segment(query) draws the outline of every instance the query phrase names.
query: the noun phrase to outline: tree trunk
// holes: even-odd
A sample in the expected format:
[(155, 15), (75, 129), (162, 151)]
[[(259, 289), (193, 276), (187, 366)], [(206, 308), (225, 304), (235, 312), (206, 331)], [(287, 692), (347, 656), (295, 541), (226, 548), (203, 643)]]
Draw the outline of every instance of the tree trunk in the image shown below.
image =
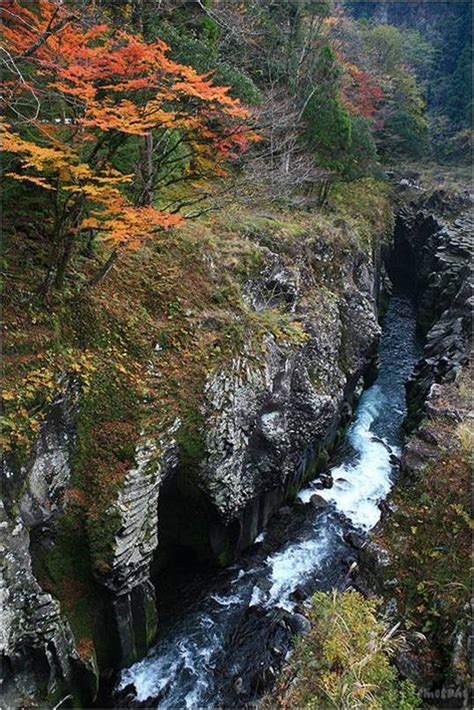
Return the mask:
[(64, 244), (62, 254), (58, 261), (56, 268), (56, 273), (54, 281), (55, 287), (60, 290), (64, 283), (64, 279), (67, 267), (71, 256), (73, 244), (73, 235), (68, 235)]
[(134, 27), (140, 31), (143, 31), (143, 0), (132, 0), (132, 23)]
[(95, 286), (109, 273), (112, 268), (118, 257), (117, 251), (113, 251), (107, 260), (98, 272), (87, 282), (86, 286), (90, 288)]
[(154, 200), (154, 195), (153, 184), (154, 180), (153, 159), (153, 135), (150, 130), (144, 137), (144, 142), (142, 152), (142, 166), (143, 190), (142, 201), (144, 205), (151, 206)]
[(50, 292), (54, 282), (57, 271), (57, 268), (60, 257), (61, 242), (59, 229), (56, 228), (48, 261), (46, 277), (39, 287), (37, 293), (40, 298), (45, 299)]
[(324, 180), (321, 184), (319, 191), (319, 197), (318, 201), (320, 206), (324, 206), (328, 198), (331, 185), (331, 184), (330, 180)]

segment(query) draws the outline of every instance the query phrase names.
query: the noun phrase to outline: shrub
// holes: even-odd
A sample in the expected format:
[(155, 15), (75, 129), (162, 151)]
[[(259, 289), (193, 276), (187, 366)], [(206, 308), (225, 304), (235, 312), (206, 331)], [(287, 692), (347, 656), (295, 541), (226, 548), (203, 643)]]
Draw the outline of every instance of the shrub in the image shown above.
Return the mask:
[(355, 591), (329, 593), (317, 592), (313, 598), (313, 607), (309, 616), (312, 628), (309, 634), (298, 642), (289, 665), (279, 681), (276, 699), (272, 698), (273, 706), (333, 710), (392, 710), (399, 707), (408, 710), (421, 706), (412, 682), (401, 682), (389, 659), (397, 645), (393, 629), (388, 631), (376, 616), (377, 600), (365, 598)]

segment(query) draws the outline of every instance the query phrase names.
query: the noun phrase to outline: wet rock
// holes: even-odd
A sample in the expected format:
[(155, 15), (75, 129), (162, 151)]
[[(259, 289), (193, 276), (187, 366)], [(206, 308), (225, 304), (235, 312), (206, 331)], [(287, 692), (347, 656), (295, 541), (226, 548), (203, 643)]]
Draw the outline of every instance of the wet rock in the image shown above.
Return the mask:
[(246, 692), (244, 687), (244, 683), (243, 678), (239, 677), (234, 681), (233, 685), (234, 691), (237, 695), (244, 695)]
[(310, 632), (311, 628), (311, 625), (308, 619), (303, 615), (299, 613), (296, 613), (291, 615), (289, 619), (289, 624), (292, 631), (296, 634), (302, 634), (304, 635)]
[(376, 442), (385, 448), (388, 452), (392, 453), (390, 446), (385, 442), (382, 438), (375, 435), (372, 435), (372, 440)]
[(326, 508), (329, 504), (327, 500), (326, 500), (321, 496), (317, 494), (315, 494), (311, 496), (310, 500), (310, 504), (315, 508), (321, 509)]
[(355, 531), (350, 531), (345, 533), (343, 537), (344, 540), (355, 549), (360, 550), (366, 541), (364, 536), (359, 533)]
[(318, 477), (314, 484), (316, 488), (331, 488), (333, 484), (333, 480), (331, 474), (328, 472), (321, 472)]
[(393, 507), (389, 501), (385, 500), (381, 500), (378, 504), (378, 508), (380, 509), (382, 515), (381, 516), (381, 520), (384, 521), (393, 511)]
[(354, 554), (350, 554), (345, 556), (341, 559), (343, 565), (349, 568), (353, 568), (353, 564), (357, 562), (357, 558)]
[(299, 601), (303, 601), (307, 598), (308, 594), (304, 587), (300, 586), (299, 586), (295, 588), (295, 589), (290, 595), (290, 600), (293, 601), (297, 602)]

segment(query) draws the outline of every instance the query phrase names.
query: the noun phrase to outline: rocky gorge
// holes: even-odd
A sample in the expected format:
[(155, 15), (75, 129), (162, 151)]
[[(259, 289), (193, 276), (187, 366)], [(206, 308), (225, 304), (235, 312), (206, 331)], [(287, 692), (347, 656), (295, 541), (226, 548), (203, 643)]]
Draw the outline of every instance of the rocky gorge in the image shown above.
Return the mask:
[[(402, 677), (412, 679), (419, 689), (424, 703), (431, 707), (469, 707), (471, 694), (470, 672), (471, 642), (469, 635), (472, 613), (469, 597), (469, 581), (460, 575), (459, 565), (467, 570), (469, 551), (469, 522), (466, 515), (461, 529), (449, 518), (449, 510), (462, 514), (463, 506), (469, 507), (467, 493), (471, 473), (472, 437), (472, 322), (473, 288), (472, 252), (473, 244), (472, 198), (467, 191), (453, 194), (441, 189), (426, 193), (414, 180), (404, 180), (398, 191), (398, 210), (393, 243), (386, 262), (391, 278), (400, 279), (413, 289), (417, 306), (417, 324), (424, 341), (423, 351), (407, 383), (407, 417), (405, 421), (406, 438), (401, 452), (400, 479), (384, 507), (382, 519), (372, 532), (369, 540), (360, 547), (359, 568), (355, 583), (365, 593), (376, 593), (384, 599), (384, 613), (391, 623), (404, 625), (404, 641), (395, 661)], [(455, 597), (434, 591), (439, 583), (446, 591), (452, 585), (464, 590)], [(438, 526), (455, 535), (455, 545), (435, 533)], [(452, 559), (445, 552), (453, 549)], [(400, 528), (409, 531), (400, 536)]]
[[(88, 527), (78, 555), (87, 568), (95, 611), (82, 605), (81, 592), (71, 581), (69, 593), (71, 604), (41, 586), (42, 559), (61, 556), (63, 533), (59, 528), (69, 509), (81, 418), (81, 388), (74, 374), (64, 372), (60, 391), (47, 410), (29, 458), (7, 457), (4, 477), (5, 586), (3, 592), (7, 623), (3, 631), (5, 701), (12, 708), (25, 700), (43, 707), (89, 706), (96, 697), (100, 679), (144, 656), (160, 629), (155, 593), (169, 566), (180, 561), (213, 568), (230, 566), (266, 529), (273, 515), (310, 480), (324, 474), (331, 453), (342, 438), (360, 391), (372, 381), (380, 329), (377, 312), (389, 280), (414, 292), (419, 328), (425, 338), (424, 351), (408, 385), (408, 426), (419, 426), (422, 411), (438, 410), (439, 388), (455, 381), (469, 360), (472, 296), (470, 200), (467, 196), (456, 197), (410, 189), (394, 194), (395, 228), (392, 241), (388, 208), (368, 239), (335, 210), (330, 226), (332, 239), (302, 230), (278, 240), (278, 221), (272, 216), (259, 217), (243, 235), (257, 255), (256, 264), (240, 281), (241, 300), (254, 325), (243, 330), (238, 352), (229, 352), (207, 372), (200, 389), (198, 409), (177, 416), (160, 430), (149, 428), (135, 442), (132, 465), (128, 465), (96, 523)], [(162, 342), (155, 342), (147, 367), (153, 378), (167, 352)], [(418, 427), (402, 453), (403, 471), (417, 455), (416, 441), (423, 438)], [(212, 279), (220, 281), (225, 264), (218, 265), (204, 255)], [(186, 315), (202, 324), (202, 313)], [(82, 624), (93, 631), (79, 636)]]

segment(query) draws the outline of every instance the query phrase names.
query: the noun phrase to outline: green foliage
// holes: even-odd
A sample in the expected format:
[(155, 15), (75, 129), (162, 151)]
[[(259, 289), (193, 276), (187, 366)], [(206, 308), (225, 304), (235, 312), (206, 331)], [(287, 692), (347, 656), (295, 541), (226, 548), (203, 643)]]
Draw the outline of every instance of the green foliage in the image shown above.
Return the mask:
[(402, 32), (398, 27), (386, 24), (375, 25), (362, 23), (362, 34), (368, 58), (374, 72), (379, 74), (385, 95), (380, 118), (380, 124), (376, 133), (381, 157), (392, 160), (401, 156), (421, 158), (429, 153), (428, 123), (425, 116), (425, 102), (422, 88), (417, 79), (417, 75), (424, 76), (429, 72), (433, 54), (431, 45), (415, 30)]
[[(432, 139), (435, 157), (444, 161), (470, 161), (470, 151), (465, 132), (470, 128), (472, 112), (472, 3), (467, 1), (433, 2), (422, 0), (415, 2), (386, 2), (375, 0), (371, 2), (348, 2), (351, 12), (358, 18), (364, 18), (364, 32), (376, 53), (378, 51), (375, 39), (380, 39), (381, 47), (390, 48), (388, 59), (400, 59), (412, 68), (425, 91), (430, 124), (433, 128)], [(388, 25), (395, 26), (399, 31), (399, 36), (392, 30), (387, 29)]]
[(420, 158), (426, 155), (428, 147), (428, 134), (426, 122), (407, 111), (398, 111), (387, 120), (381, 133), (383, 143), (381, 149), (384, 155), (392, 159), (399, 155)]
[(447, 113), (455, 125), (460, 125), (469, 126), (471, 122), (472, 112), (473, 107), (472, 102), (472, 51), (471, 42), (466, 43), (457, 60), (455, 69), (449, 83), (447, 99)]
[(350, 146), (352, 126), (348, 112), (344, 109), (336, 98), (330, 98), (325, 100), (320, 96), (315, 95), (308, 104), (305, 114), (306, 124), (306, 130), (304, 136), (308, 144), (318, 155), (322, 164), (328, 167), (340, 167), (344, 156)]
[(365, 44), (374, 65), (378, 67), (381, 72), (388, 75), (392, 75), (398, 71), (405, 59), (404, 44), (403, 34), (397, 27), (386, 24), (378, 25), (362, 25)]
[(277, 707), (290, 707), (332, 710), (392, 710), (396, 708), (411, 710), (420, 707), (421, 703), (413, 685), (409, 681), (400, 682), (396, 670), (390, 663), (390, 657), (398, 645), (393, 635), (377, 618), (378, 603), (373, 599), (367, 599), (355, 591), (329, 593), (317, 592), (312, 599), (313, 606), (309, 614), (312, 628), (309, 634), (298, 642), (288, 667), (277, 684)]
[(346, 152), (342, 176), (350, 180), (361, 178), (373, 173), (378, 159), (378, 155), (376, 143), (372, 129), (371, 121), (359, 115), (350, 115), (351, 127), (351, 140)]
[(152, 37), (158, 37), (167, 43), (171, 49), (171, 56), (178, 62), (191, 66), (201, 73), (212, 72), (214, 81), (220, 85), (230, 86), (233, 95), (250, 104), (259, 104), (262, 99), (261, 93), (250, 76), (235, 63), (226, 61), (220, 54), (217, 43), (219, 32), (217, 24), (207, 15), (201, 18), (196, 27), (189, 28), (189, 23), (172, 16), (170, 21), (163, 23), (157, 14), (155, 19), (148, 24), (148, 31)]
[[(420, 469), (409, 487), (399, 486), (393, 495), (394, 513), (378, 532), (377, 539), (389, 552), (392, 563), (385, 569), (386, 580), (396, 578), (396, 587), (391, 587), (390, 596), (394, 596), (407, 628), (422, 632), (428, 639), (429, 657), (426, 661), (442, 670), (447, 686), (453, 673), (458, 685), (460, 677), (469, 684), (469, 672), (464, 654), (453, 650), (453, 639), (460, 630), (469, 628), (470, 564), (472, 533), (470, 486), (472, 471), (472, 448), (474, 436), (472, 422), (466, 417), (470, 407), (471, 393), (470, 375), (466, 368), (455, 384), (444, 385), (442, 402), (448, 411), (454, 406), (463, 418), (460, 423), (448, 422), (442, 414), (436, 414), (421, 423), (431, 440), (444, 443), (431, 445), (423, 455), (428, 464)], [(425, 448), (427, 442), (415, 439), (414, 443), (418, 450)], [(457, 667), (453, 668), (454, 659)]]

